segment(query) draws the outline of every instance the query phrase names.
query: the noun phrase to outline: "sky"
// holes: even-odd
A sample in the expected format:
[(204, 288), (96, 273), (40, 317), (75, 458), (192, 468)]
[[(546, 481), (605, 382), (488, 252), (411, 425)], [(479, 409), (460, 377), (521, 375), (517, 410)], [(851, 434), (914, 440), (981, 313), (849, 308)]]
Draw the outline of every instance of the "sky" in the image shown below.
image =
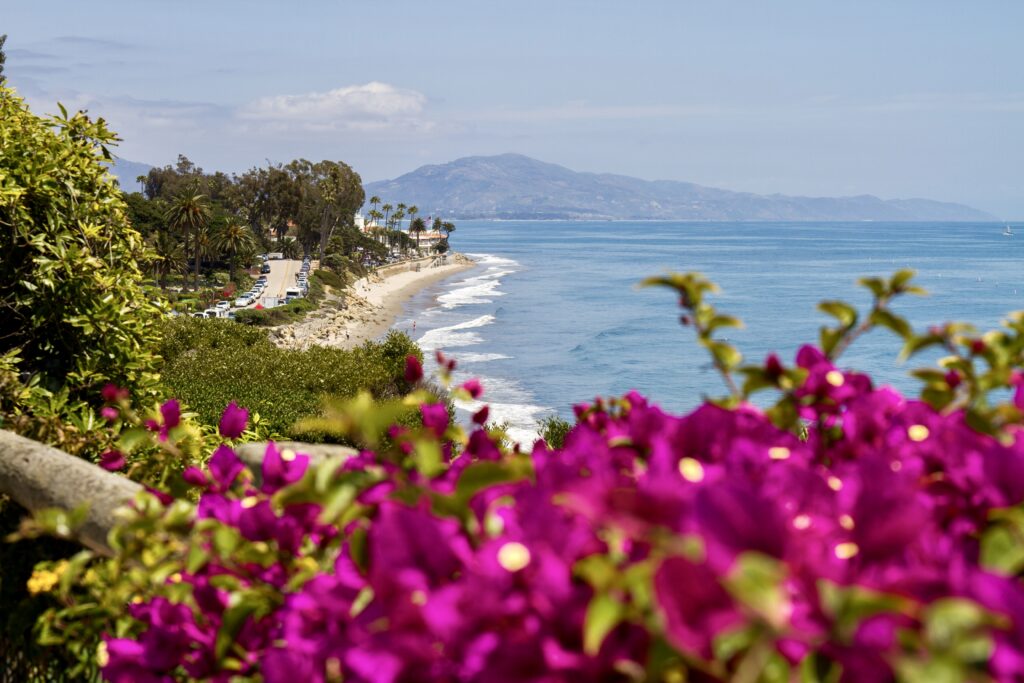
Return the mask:
[(119, 157), (162, 166), (184, 154), (207, 170), (234, 172), (300, 157), (346, 161), (367, 181), (396, 177), (420, 166), (468, 156), (516, 152), (577, 170), (686, 181), (733, 190), (817, 196), (873, 194), (886, 198), (922, 197), (970, 204), (1008, 220), (1024, 218), (1024, 3), (1019, 0), (747, 0), (291, 0), (129, 0), (0, 0), (0, 33), (8, 33), (6, 75), (36, 113), (56, 112), (56, 101), (104, 117), (122, 137)]

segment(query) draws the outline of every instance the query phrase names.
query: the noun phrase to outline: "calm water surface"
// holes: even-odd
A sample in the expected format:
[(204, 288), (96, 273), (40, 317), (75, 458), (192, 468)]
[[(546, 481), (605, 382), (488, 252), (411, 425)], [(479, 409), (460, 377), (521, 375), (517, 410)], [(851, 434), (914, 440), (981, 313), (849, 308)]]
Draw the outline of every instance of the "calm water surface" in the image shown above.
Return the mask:
[[(821, 299), (841, 298), (862, 306), (870, 300), (854, 282), (864, 275), (887, 275), (900, 268), (913, 268), (931, 295), (926, 298), (907, 297), (894, 307), (918, 326), (955, 319), (986, 327), (997, 326), (1007, 311), (1024, 308), (1024, 227), (1013, 225), (1019, 235), (1004, 238), (1002, 224), (823, 223), (507, 222), (461, 221), (451, 239), (455, 250), (477, 257), (481, 265), (416, 295), (395, 327), (409, 332), (427, 352), (441, 348), (461, 362), (457, 379), (475, 375), (483, 380), (495, 420), (508, 421), (520, 438), (528, 438), (538, 419), (554, 413), (570, 417), (572, 403), (638, 389), (668, 410), (680, 411), (695, 407), (703, 395), (722, 393), (722, 383), (688, 329), (679, 326), (677, 302), (670, 290), (636, 288), (641, 279), (669, 271), (701, 271), (723, 289), (712, 301), (721, 311), (743, 318), (745, 329), (723, 331), (751, 360), (760, 360), (771, 350), (790, 360), (800, 342), (813, 341), (826, 318), (814, 308)], [(878, 331), (859, 340), (844, 357), (841, 365), (871, 372), (878, 381), (912, 392), (916, 384), (896, 362), (900, 342), (888, 332)]]

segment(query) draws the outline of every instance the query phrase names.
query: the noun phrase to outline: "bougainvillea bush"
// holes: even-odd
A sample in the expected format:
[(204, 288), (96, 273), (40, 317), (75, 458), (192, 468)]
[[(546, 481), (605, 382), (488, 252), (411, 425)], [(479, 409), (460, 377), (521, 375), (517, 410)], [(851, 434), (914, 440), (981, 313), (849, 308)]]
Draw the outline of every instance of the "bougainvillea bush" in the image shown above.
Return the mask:
[[(685, 316), (731, 391), (683, 416), (669, 415), (637, 393), (576, 406), (576, 423), (561, 448), (503, 449), (501, 435), (486, 428), (486, 407), (465, 427), (453, 424), (446, 409), (416, 392), (400, 402), (373, 404), (366, 396), (337, 407), (319, 426), (357, 435), (368, 446), (356, 456), (313, 463), (306, 454), (268, 447), (261, 471), (249, 472), (235, 455), (229, 441), (245, 420), (232, 407), (225, 440), (203, 470), (191, 469), (183, 475), (198, 493), (197, 503), (142, 497), (111, 539), (119, 554), (101, 562), (84, 553), (59, 572), (67, 608), (51, 615), (51, 626), (97, 640), (96, 658), (107, 681), (219, 680), (404, 682), (735, 681), (1011, 681), (1024, 679), (1024, 508), (1024, 441), (1018, 438), (1024, 399), (1018, 367), (1024, 342), (1024, 322), (1014, 317), (1003, 331), (980, 335), (954, 324), (916, 334), (887, 307), (892, 297), (913, 289), (905, 272), (889, 280), (867, 280), (876, 302), (863, 317), (844, 303), (822, 304), (838, 321), (787, 364), (774, 356), (745, 368), (737, 351), (714, 337), (716, 329), (738, 322), (718, 313), (704, 300), (712, 285), (694, 275), (653, 280), (678, 291)], [(881, 325), (903, 336), (908, 354), (933, 345), (948, 350), (940, 368), (919, 371), (923, 398), (910, 398), (837, 364), (838, 355), (858, 336)], [(421, 426), (381, 432), (408, 410), (419, 411)], [(755, 408), (748, 397), (759, 389), (777, 392), (771, 408)], [(472, 380), (452, 390), (476, 398), (482, 388)], [(998, 388), (1015, 389), (1002, 404), (988, 398)], [(411, 358), (408, 379), (419, 380), (419, 363)]]

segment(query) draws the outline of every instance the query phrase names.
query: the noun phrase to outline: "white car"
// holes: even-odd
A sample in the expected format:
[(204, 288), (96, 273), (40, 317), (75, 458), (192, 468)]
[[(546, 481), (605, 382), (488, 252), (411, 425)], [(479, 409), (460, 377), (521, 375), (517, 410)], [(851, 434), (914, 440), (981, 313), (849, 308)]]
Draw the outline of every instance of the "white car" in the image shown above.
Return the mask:
[(226, 301), (220, 301), (215, 304), (214, 308), (220, 310), (230, 310), (231, 306), (230, 302)]
[(234, 307), (243, 307), (251, 305), (254, 300), (248, 296), (243, 296), (234, 300)]

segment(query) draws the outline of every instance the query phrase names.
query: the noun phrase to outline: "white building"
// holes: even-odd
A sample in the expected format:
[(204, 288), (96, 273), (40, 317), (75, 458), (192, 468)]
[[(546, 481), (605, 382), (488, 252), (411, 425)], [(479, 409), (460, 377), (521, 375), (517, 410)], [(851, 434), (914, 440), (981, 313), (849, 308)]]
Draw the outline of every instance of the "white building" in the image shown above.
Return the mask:
[(413, 242), (418, 244), (420, 249), (425, 250), (432, 250), (440, 241), (444, 239), (444, 235), (438, 231), (425, 231), (418, 234), (414, 232), (409, 235)]

